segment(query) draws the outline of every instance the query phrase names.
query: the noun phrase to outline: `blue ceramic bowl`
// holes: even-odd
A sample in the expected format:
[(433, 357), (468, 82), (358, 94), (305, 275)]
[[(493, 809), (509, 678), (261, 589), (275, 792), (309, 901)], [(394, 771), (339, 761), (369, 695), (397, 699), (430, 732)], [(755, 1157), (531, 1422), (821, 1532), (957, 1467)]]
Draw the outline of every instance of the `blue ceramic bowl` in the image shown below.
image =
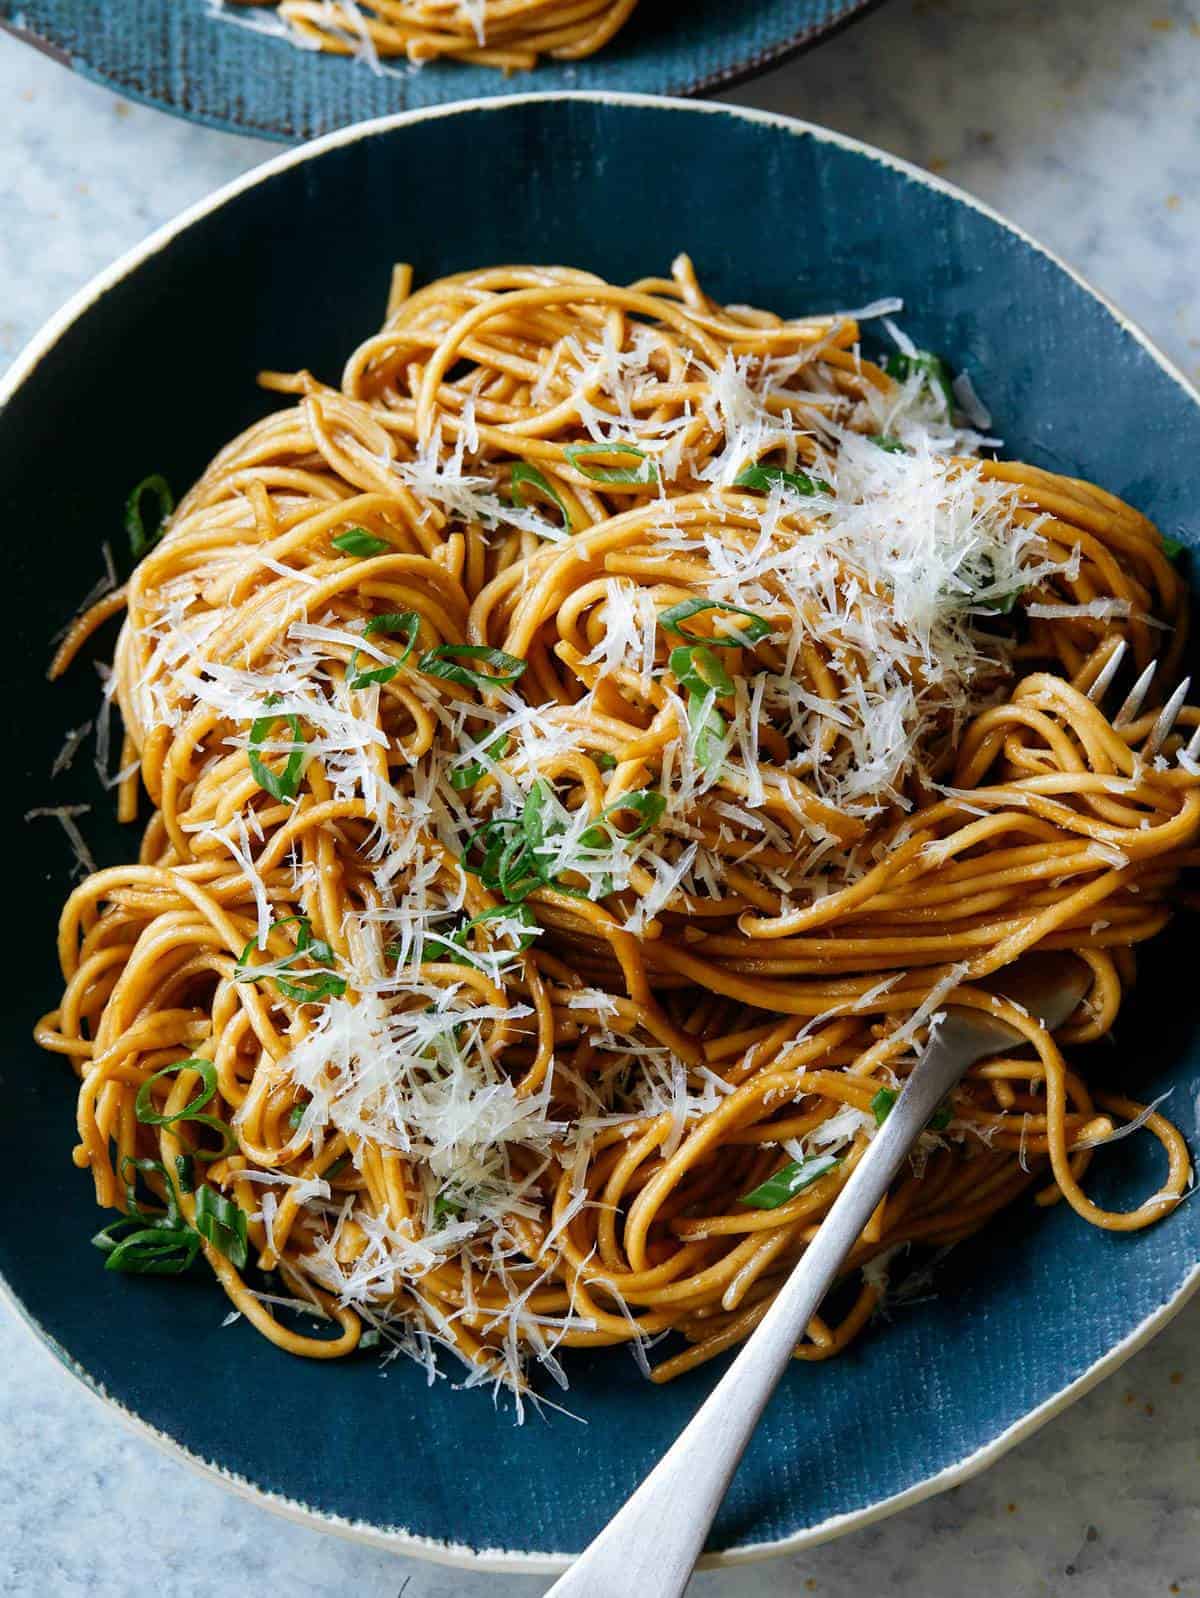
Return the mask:
[[(632, 20), (604, 50), (580, 63), (544, 61), (533, 74), (510, 79), (491, 69), (446, 60), (415, 71), (404, 66), (379, 75), (366, 63), (300, 50), (283, 40), (214, 16), (204, 0), (0, 0), (0, 23), (67, 64), (126, 95), (210, 125), (278, 139), (312, 138), (363, 119), (470, 98), (503, 95), (515, 88), (540, 92), (612, 90), (664, 94), (697, 94), (734, 84), (804, 49), (878, 5), (881, 0), (642, 0)], [(251, 21), (271, 16), (231, 3), (229, 13)]]
[[(1141, 336), (1047, 252), (958, 192), (876, 152), (805, 125), (735, 110), (636, 98), (529, 98), (469, 105), (355, 128), (278, 159), (171, 225), (89, 287), (33, 342), (0, 394), (0, 498), (8, 533), (9, 737), (18, 808), (82, 799), (94, 805), (83, 825), (102, 861), (129, 857), (135, 842), (105, 820), (112, 804), (81, 767), (51, 785), (47, 772), (65, 729), (93, 713), (96, 687), (86, 667), (53, 688), (42, 677), (48, 638), (98, 572), (100, 539), (117, 539), (127, 485), (152, 469), (185, 484), (224, 441), (274, 403), (252, 381), (258, 368), (305, 366), (334, 379), (347, 352), (380, 322), (392, 262), (412, 260), (420, 279), (485, 263), (528, 260), (578, 264), (620, 281), (664, 270), (675, 250), (688, 249), (714, 295), (800, 314), (902, 295), (912, 336), (970, 369), (1013, 455), (1096, 480), (1144, 509), (1172, 534), (1190, 530), (1200, 446), (1200, 401)], [(0, 1131), (0, 1271), (27, 1321), (90, 1387), (194, 1461), (310, 1521), (437, 1558), (550, 1570), (591, 1538), (694, 1411), (721, 1367), (715, 1364), (662, 1390), (647, 1387), (626, 1350), (571, 1354), (571, 1405), (586, 1425), (557, 1416), (519, 1428), (482, 1393), (427, 1386), (415, 1366), (294, 1361), (241, 1323), (222, 1329), (227, 1304), (212, 1282), (127, 1278), (105, 1272), (88, 1240), (97, 1223), (88, 1176), (72, 1168), (74, 1077), (30, 1042), (32, 1019), (59, 995), (52, 934), (69, 867), (61, 836), (12, 823), (8, 886), (21, 907), (21, 980), (4, 984), (4, 1108)], [(1154, 1333), (1200, 1281), (1200, 1206), (1188, 1204), (1136, 1237), (1096, 1232), (1067, 1209), (1020, 1205), (945, 1261), (933, 1297), (873, 1326), (845, 1358), (791, 1369), (760, 1428), (714, 1530), (712, 1552), (741, 1559), (825, 1538), (963, 1479), (1070, 1401)], [(1192, 1136), (1200, 1061), (1195, 984), (1185, 985), (1186, 934), (1178, 927), (1155, 946), (1117, 1042), (1092, 1063), (1145, 1097), (1172, 1087), (1174, 1114)], [(1136, 1136), (1100, 1155), (1088, 1184), (1109, 1204), (1130, 1205), (1162, 1176), (1155, 1140)]]

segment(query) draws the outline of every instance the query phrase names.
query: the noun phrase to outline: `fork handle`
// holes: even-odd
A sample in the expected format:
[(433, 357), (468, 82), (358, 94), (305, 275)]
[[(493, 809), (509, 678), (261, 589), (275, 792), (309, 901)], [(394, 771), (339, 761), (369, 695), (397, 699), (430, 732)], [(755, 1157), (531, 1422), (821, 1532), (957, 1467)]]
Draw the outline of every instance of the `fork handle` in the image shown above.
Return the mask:
[(994, 1039), (982, 1040), (970, 1015), (951, 1009), (800, 1260), (743, 1350), (673, 1445), (617, 1514), (545, 1596), (555, 1598), (678, 1598), (685, 1590), (718, 1509), (765, 1406), (790, 1361), (795, 1346), (927, 1122), (968, 1065), (995, 1046)]

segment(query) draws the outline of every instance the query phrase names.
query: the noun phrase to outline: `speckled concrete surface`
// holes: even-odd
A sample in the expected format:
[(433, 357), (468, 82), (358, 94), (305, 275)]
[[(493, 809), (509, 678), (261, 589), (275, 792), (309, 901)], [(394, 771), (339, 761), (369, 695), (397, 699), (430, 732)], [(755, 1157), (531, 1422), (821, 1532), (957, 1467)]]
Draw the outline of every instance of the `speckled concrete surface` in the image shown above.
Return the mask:
[[(1026, 226), (1132, 314), (1194, 380), (1200, 377), (1200, 92), (1200, 3), (1121, 0), (895, 0), (829, 45), (729, 98), (822, 121), (945, 174)], [(957, 1598), (967, 1591), (985, 1598), (1145, 1598), (1200, 1594), (1200, 1306), (1195, 1306), (1124, 1370), (976, 1481), (880, 1525), (788, 1560), (696, 1578), (696, 1598)], [(176, 1598), (228, 1593), (349, 1592), (360, 1598), (535, 1598), (549, 1582), (443, 1571), (293, 1526), (227, 1493), (128, 1433), (0, 1311), (0, 1593), (107, 1598), (133, 1590)], [(155, 225), (275, 151), (271, 146), (195, 128), (121, 102), (6, 39), (0, 43), (0, 364), (75, 288)]]

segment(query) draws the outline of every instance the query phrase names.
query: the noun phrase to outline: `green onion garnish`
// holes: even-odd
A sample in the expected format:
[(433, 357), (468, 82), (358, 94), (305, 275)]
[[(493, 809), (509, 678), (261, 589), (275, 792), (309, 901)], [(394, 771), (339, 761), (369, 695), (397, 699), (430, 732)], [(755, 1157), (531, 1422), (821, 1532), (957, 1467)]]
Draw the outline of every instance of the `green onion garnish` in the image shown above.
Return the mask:
[[(280, 959), (260, 966), (251, 964), (251, 956), (257, 946), (257, 939), (252, 938), (245, 945), (235, 967), (235, 980), (239, 982), (257, 982), (268, 978), (272, 979), (280, 993), (299, 1002), (315, 1002), (328, 996), (342, 996), (346, 990), (345, 980), (328, 971), (301, 976), (290, 971), (297, 960), (306, 955), (317, 965), (330, 966), (335, 962), (332, 949), (326, 941), (312, 937), (310, 920), (299, 914), (271, 924), (267, 934), (294, 924), (298, 927), (296, 949)], [(286, 979), (282, 974), (285, 970), (290, 973)]]
[[(127, 1215), (141, 1219), (145, 1225), (161, 1228), (177, 1225), (179, 1214), (174, 1192), (165, 1167), (160, 1161), (149, 1158), (139, 1158), (124, 1156), (120, 1162), (120, 1175), (125, 1185)], [(165, 1186), (165, 1210), (143, 1210), (138, 1201), (136, 1191), (136, 1176), (131, 1178), (128, 1174), (130, 1170), (144, 1174), (157, 1173), (162, 1176)]]
[(901, 440), (891, 435), (878, 434), (876, 435), (868, 435), (868, 440), (886, 452), (898, 454), (908, 454), (907, 448)]
[(238, 1205), (208, 1185), (202, 1185), (196, 1192), (195, 1219), (197, 1232), (231, 1261), (237, 1269), (245, 1268), (248, 1256), (246, 1214)]
[(616, 769), (618, 761), (610, 752), (602, 750), (588, 751), (590, 757), (600, 771), (606, 772)]
[[(449, 775), (450, 785), (457, 791), (463, 791), (474, 786), (487, 774), (490, 768), (481, 761), (473, 761), (464, 765), (451, 768)], [(507, 752), (510, 741), (507, 734), (501, 734), (482, 749), (482, 753), (494, 762), (502, 759)]]
[(182, 1193), (191, 1193), (195, 1190), (194, 1160), (191, 1155), (178, 1155), (175, 1159), (176, 1172), (179, 1189)]
[[(125, 1182), (128, 1211), (93, 1236), (92, 1243), (107, 1255), (106, 1269), (135, 1274), (179, 1274), (190, 1266), (199, 1250), (199, 1237), (183, 1220), (165, 1167), (160, 1161), (126, 1156), (121, 1162), (120, 1173)], [(144, 1174), (155, 1172), (163, 1176), (166, 1210), (144, 1210), (137, 1201), (135, 1190), (136, 1177), (130, 1180), (126, 1174), (131, 1168)], [(176, 1161), (183, 1190), (190, 1192), (190, 1160), (181, 1155)]]
[(953, 1108), (948, 1098), (935, 1112), (927, 1124), (928, 1129), (934, 1131), (940, 1131), (945, 1129), (953, 1118)]
[(826, 480), (801, 472), (790, 472), (778, 466), (754, 465), (743, 470), (735, 479), (734, 486), (767, 492), (778, 482), (798, 494), (809, 498), (817, 493), (834, 494), (834, 489)]
[(900, 351), (893, 351), (887, 357), (884, 364), (884, 371), (896, 381), (903, 383), (915, 374), (920, 374), (923, 379), (942, 399), (947, 417), (952, 415), (954, 407), (952, 381), (949, 367), (941, 356), (921, 350), (910, 356)]
[(894, 1105), (898, 1096), (896, 1091), (886, 1088), (880, 1088), (872, 1099), (870, 1107), (873, 1113), (877, 1127), (882, 1126)]
[(695, 644), (675, 647), (669, 655), (669, 666), (683, 688), (704, 695), (714, 692), (719, 696), (726, 696), (734, 692), (734, 685), (719, 658), (707, 646)]
[[(751, 647), (769, 635), (772, 630), (770, 623), (751, 611), (731, 603), (694, 597), (660, 612), (658, 620), (662, 627), (690, 643), (716, 648)], [(687, 631), (681, 623), (695, 615), (709, 610), (738, 615), (748, 620), (749, 626), (723, 635), (703, 636)]]
[(558, 509), (562, 515), (564, 530), (568, 533), (572, 531), (572, 523), (565, 504), (558, 492), (539, 469), (524, 461), (517, 461), (512, 465), (510, 477), (510, 496), (516, 506), (524, 508), (526, 503), (520, 485), (527, 483), (545, 495)]
[(105, 1268), (130, 1274), (161, 1275), (181, 1274), (192, 1265), (200, 1249), (200, 1238), (196, 1232), (180, 1223), (170, 1226), (148, 1227), (140, 1217), (123, 1215), (93, 1235), (92, 1244), (106, 1254)]
[(551, 808), (554, 797), (552, 786), (543, 779), (537, 779), (525, 799), (522, 810), (519, 833), (508, 841), (501, 856), (498, 884), (504, 897), (514, 901), (524, 897), (536, 886), (546, 885), (549, 881), (547, 866), (541, 852), (548, 839), (561, 830)]
[(1017, 589), (1008, 593), (986, 600), (978, 602), (978, 608), (991, 614), (1006, 615), (1011, 614), (1025, 589)]
[[(291, 713), (265, 715), (251, 724), (249, 744), (249, 767), (259, 787), (278, 800), (287, 801), (294, 799), (298, 791), (305, 757), (305, 742), (298, 717)], [(287, 752), (288, 756), (283, 772), (277, 772), (265, 764), (260, 747), (268, 740), (275, 725), (281, 720), (287, 723), (293, 741)], [(278, 697), (270, 694), (265, 702), (269, 708)]]
[(750, 1192), (742, 1196), (740, 1202), (756, 1209), (771, 1210), (780, 1206), (841, 1164), (841, 1160), (827, 1154), (790, 1162)]
[[(632, 841), (642, 838), (661, 819), (667, 804), (666, 797), (658, 791), (642, 789), (624, 794), (603, 809), (597, 823), (582, 834), (581, 841), (587, 847), (602, 848), (607, 840), (602, 834), (604, 830), (611, 830), (623, 841)], [(638, 816), (638, 822), (630, 831), (614, 826), (609, 829), (603, 825), (624, 812), (632, 812)]]
[[(526, 669), (527, 662), (499, 649), (481, 645), (455, 644), (442, 644), (428, 651), (419, 659), (418, 668), (423, 673), (466, 686), (481, 689), (511, 684), (517, 680)], [(457, 663), (462, 660), (478, 660), (495, 669), (490, 672), (479, 671)]]
[(379, 554), (391, 547), (389, 541), (372, 534), (365, 529), (355, 526), (332, 538), (331, 543), (338, 550), (356, 557), (365, 558)]
[[(484, 885), (497, 891), (500, 887), (502, 875), (510, 863), (526, 848), (521, 832), (521, 817), (493, 817), (484, 823), (466, 840), (460, 859), (465, 869), (475, 874)], [(540, 878), (532, 878), (524, 891), (528, 892), (540, 884)], [(516, 897), (524, 897), (507, 891), (504, 896), (512, 901)]]
[[(897, 1091), (882, 1087), (871, 1100), (871, 1106), (877, 1126), (882, 1126), (893, 1108), (898, 1096)], [(939, 1107), (927, 1123), (927, 1129), (935, 1131), (944, 1130), (953, 1117), (953, 1109), (948, 1098)]]
[(443, 1224), (448, 1220), (460, 1218), (464, 1210), (465, 1205), (463, 1200), (452, 1195), (441, 1193), (435, 1197), (433, 1207), (433, 1215), (435, 1226)]
[(300, 1102), (294, 1105), (288, 1115), (288, 1124), (294, 1129), (298, 1128), (305, 1114), (308, 1107), (307, 1103)]
[(404, 649), (394, 663), (363, 671), (358, 671), (359, 649), (354, 650), (348, 663), (346, 675), (348, 686), (352, 689), (361, 689), (372, 683), (387, 683), (394, 677), (412, 652), (419, 633), (421, 617), (415, 612), (406, 611), (398, 613), (387, 613), (374, 617), (364, 630), (364, 638), (379, 634), (402, 636), (406, 641)]
[[(658, 479), (657, 467), (642, 450), (632, 445), (618, 442), (565, 445), (564, 453), (571, 465), (593, 481), (611, 484), (653, 485)], [(608, 456), (629, 457), (636, 458), (640, 464), (636, 467), (615, 467), (586, 464), (589, 459)]]
[[(564, 821), (552, 811), (553, 790), (548, 782), (538, 779), (526, 797), (520, 817), (494, 817), (482, 824), (468, 840), (459, 859), (485, 885), (502, 896), (510, 905), (518, 903), (539, 887), (550, 886), (569, 892), (560, 879), (551, 876), (543, 851), (547, 841), (563, 831)], [(637, 790), (618, 797), (582, 832), (578, 843), (583, 850), (598, 850), (615, 841), (625, 844), (641, 838), (660, 818), (666, 806), (665, 797), (652, 790)], [(614, 818), (629, 810), (640, 818), (632, 831), (621, 831)], [(602, 894), (612, 890), (601, 882), (597, 888)]]
[(349, 1165), (351, 1157), (349, 1153), (345, 1153), (331, 1163), (331, 1165), (320, 1174), (326, 1181), (330, 1181), (339, 1174)]
[(456, 947), (447, 951), (447, 958), (458, 963), (469, 963), (465, 946), (467, 935), (475, 928), (489, 921), (502, 917), (507, 920), (516, 920), (524, 930), (517, 934), (517, 948), (524, 953), (533, 943), (538, 935), (539, 925), (531, 910), (525, 903), (505, 904), (491, 907), (463, 924), (450, 934), (448, 942)]
[(728, 747), (729, 723), (716, 707), (713, 693), (692, 690), (688, 693), (686, 708), (691, 737), (698, 765), (706, 774), (710, 774), (723, 763)]
[[(230, 1152), (237, 1144), (230, 1127), (217, 1117), (201, 1113), (217, 1092), (216, 1067), (209, 1061), (197, 1058), (189, 1058), (162, 1068), (151, 1075), (139, 1088), (135, 1101), (136, 1120), (145, 1125), (168, 1126), (185, 1121), (205, 1126), (218, 1133), (222, 1139), (222, 1148), (216, 1152), (196, 1150), (196, 1157), (206, 1161), (218, 1158)], [(169, 1115), (159, 1113), (154, 1109), (151, 1092), (153, 1083), (182, 1071), (196, 1072), (201, 1078), (201, 1083), (194, 1097), (181, 1109)]]
[[(345, 980), (331, 973), (321, 973), (311, 977), (299, 978), (294, 982), (278, 976), (274, 978), (277, 989), (285, 996), (301, 1003), (315, 1002), (328, 997), (341, 997), (347, 989)], [(310, 948), (315, 959), (330, 960), (332, 955), (327, 944), (315, 941)]]
[[(127, 498), (124, 514), (124, 523), (134, 561), (140, 560), (161, 536), (164, 523), (174, 510), (174, 499), (168, 483), (162, 475), (154, 474), (145, 478), (135, 487)], [(153, 496), (157, 503), (148, 526), (143, 517), (142, 504), (147, 495)]]
[(1183, 541), (1166, 534), (1161, 534), (1161, 543), (1163, 551), (1169, 559), (1174, 560), (1187, 551), (1190, 546)]

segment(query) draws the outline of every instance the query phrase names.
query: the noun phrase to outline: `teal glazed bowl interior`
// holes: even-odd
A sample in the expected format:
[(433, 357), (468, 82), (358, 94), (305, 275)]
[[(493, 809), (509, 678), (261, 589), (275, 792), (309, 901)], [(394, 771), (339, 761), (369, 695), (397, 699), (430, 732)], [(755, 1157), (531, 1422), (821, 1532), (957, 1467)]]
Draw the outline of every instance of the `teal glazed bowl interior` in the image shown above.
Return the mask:
[[(20, 909), (20, 980), (6, 983), (0, 1170), (0, 1272), (27, 1321), (90, 1386), (175, 1445), (286, 1510), (414, 1552), (511, 1568), (549, 1568), (585, 1545), (674, 1438), (725, 1366), (719, 1361), (660, 1390), (646, 1385), (627, 1349), (569, 1353), (571, 1419), (555, 1413), (520, 1426), (482, 1390), (463, 1392), (403, 1361), (301, 1362), (268, 1345), (245, 1321), (222, 1327), (228, 1304), (214, 1283), (108, 1274), (88, 1240), (99, 1224), (88, 1175), (72, 1167), (74, 1075), (31, 1043), (34, 1019), (58, 1001), (55, 920), (70, 879), (69, 849), (54, 822), (19, 819), (34, 805), (90, 803), (81, 826), (102, 863), (133, 857), (137, 837), (118, 828), (86, 757), (52, 783), (48, 772), (66, 730), (95, 713), (96, 677), (86, 663), (53, 686), (43, 676), (50, 639), (101, 570), (101, 540), (122, 541), (121, 508), (130, 485), (153, 470), (184, 486), (227, 439), (278, 402), (254, 386), (258, 369), (307, 367), (335, 383), (346, 355), (381, 322), (392, 263), (412, 261), (418, 280), (497, 262), (571, 263), (621, 282), (664, 271), (686, 249), (714, 295), (798, 315), (902, 295), (906, 330), (971, 373), (1012, 456), (1091, 478), (1142, 508), (1173, 536), (1192, 538), (1200, 402), (1140, 336), (1043, 249), (953, 190), (870, 150), (804, 125), (718, 107), (625, 98), (530, 98), (474, 104), (353, 129), (279, 159), (166, 230), (82, 294), (17, 363), (0, 416), (0, 503), (9, 532), (9, 747), (14, 766), (9, 888)], [(1131, 1236), (1095, 1231), (1064, 1205), (1041, 1211), (1024, 1201), (944, 1260), (931, 1296), (874, 1323), (849, 1353), (827, 1364), (794, 1364), (769, 1408), (713, 1529), (711, 1551), (743, 1558), (829, 1536), (962, 1478), (1064, 1404), (1161, 1326), (1198, 1280), (1200, 1206), (1186, 1202), (1153, 1229)], [(1113, 1047), (1094, 1050), (1088, 1071), (1144, 1099), (1172, 1089), (1168, 1110), (1194, 1141), (1200, 1038), (1186, 922), (1153, 945)], [(1135, 1135), (1098, 1154), (1087, 1185), (1108, 1207), (1133, 1207), (1164, 1175), (1156, 1140)]]
[(311, 138), (363, 119), (470, 98), (503, 95), (515, 89), (542, 92), (611, 90), (691, 95), (726, 87), (808, 47), (879, 4), (881, 0), (641, 0), (631, 20), (603, 50), (579, 62), (541, 61), (534, 72), (509, 77), (492, 68), (444, 59), (419, 69), (391, 62), (379, 73), (366, 62), (298, 48), (268, 31), (272, 12), (227, 0), (224, 16), (218, 16), (205, 0), (0, 0), (0, 23), (116, 91), (213, 126), (280, 139)]

